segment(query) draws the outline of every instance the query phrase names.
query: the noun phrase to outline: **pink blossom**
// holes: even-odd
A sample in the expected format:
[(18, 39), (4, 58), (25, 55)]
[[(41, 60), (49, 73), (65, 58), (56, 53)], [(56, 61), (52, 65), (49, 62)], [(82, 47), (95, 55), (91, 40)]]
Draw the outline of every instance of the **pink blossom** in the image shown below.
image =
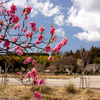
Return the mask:
[(23, 15), (23, 12), (21, 10), (20, 14)]
[(30, 22), (30, 25), (34, 32), (36, 31), (36, 23), (34, 22)]
[(56, 53), (59, 51), (57, 47), (55, 48), (53, 48), (53, 52)]
[(14, 27), (19, 29), (20, 28), (20, 24), (19, 23), (15, 25), (16, 26)]
[(9, 40), (7, 38), (7, 42), (6, 40), (3, 45), (4, 47), (8, 47), (10, 44)]
[(19, 73), (21, 72), (17, 72), (17, 75), (21, 74)]
[(56, 42), (57, 38), (56, 34), (55, 36), (54, 34), (54, 42)]
[(36, 99), (40, 99), (41, 98), (40, 94), (36, 91), (34, 92), (34, 96)]
[(10, 6), (10, 13), (16, 14), (15, 13), (16, 10), (17, 12), (17, 7), (13, 4), (11, 5)]
[(42, 40), (43, 39), (43, 35), (39, 35), (37, 36), (38, 40)]
[(36, 32), (36, 26), (34, 26), (33, 31)]
[(3, 1), (1, 1), (1, 4), (3, 4)]
[(12, 42), (16, 42), (17, 40), (16, 36), (15, 39), (14, 37)]
[(30, 39), (33, 35), (34, 34), (30, 32), (30, 31), (28, 31), (25, 36), (26, 38), (30, 37)]
[(23, 55), (23, 52), (19, 49), (18, 48), (17, 53), (19, 56)]
[(55, 31), (55, 29), (54, 25), (52, 29), (51, 27), (50, 34), (53, 34)]
[(1, 32), (2, 28), (0, 25), (0, 30)]
[(21, 49), (21, 47), (20, 46), (16, 46), (15, 49), (16, 50)]
[(49, 61), (53, 61), (55, 59), (51, 56), (49, 56), (48, 59)]
[(41, 85), (45, 83), (43, 79), (40, 79), (38, 83), (40, 84), (38, 85)]
[(34, 43), (39, 44), (42, 42), (39, 40), (38, 40)]
[(60, 41), (56, 46), (58, 49), (59, 51), (62, 47), (63, 45)]
[(29, 47), (29, 44), (26, 44), (25, 47)]
[(51, 50), (51, 46), (49, 45), (48, 44), (45, 48), (45, 52), (49, 52)]
[(24, 32), (25, 32), (28, 30), (26, 29), (21, 30)]
[(45, 30), (45, 28), (44, 27), (40, 27), (39, 29), (40, 33), (41, 31), (44, 32)]
[(0, 11), (1, 13), (3, 10), (3, 8), (1, 8)]
[(10, 18), (12, 23), (16, 24), (17, 23), (19, 22), (19, 17), (16, 15), (12, 14), (11, 18)]
[(9, 17), (11, 15), (10, 10), (7, 10), (6, 12)]
[(25, 16), (25, 19), (28, 20), (28, 16)]
[(62, 40), (62, 44), (65, 45), (67, 44), (67, 38), (63, 39)]
[(8, 46), (5, 48), (8, 50), (11, 48)]
[(30, 72), (28, 72), (27, 75), (28, 79), (30, 76)]
[(37, 85), (38, 84), (38, 80), (35, 79), (33, 82), (33, 85)]
[(37, 75), (36, 70), (34, 70), (30, 72), (30, 76), (33, 76), (35, 78)]
[(25, 13), (26, 11), (29, 15), (31, 12), (32, 7), (28, 6), (27, 6), (25, 10)]
[(0, 40), (0, 44), (2, 41), (3, 40)]
[(33, 29), (35, 25), (36, 27), (36, 23), (34, 22), (30, 22), (31, 29), (32, 27)]
[(33, 59), (32, 64), (35, 66), (37, 62), (34, 60)]
[(27, 59), (30, 63), (33, 59), (32, 57), (28, 57)]
[(21, 75), (22, 78), (25, 78), (25, 75)]
[(22, 63), (27, 64), (30, 62), (27, 60), (26, 60)]

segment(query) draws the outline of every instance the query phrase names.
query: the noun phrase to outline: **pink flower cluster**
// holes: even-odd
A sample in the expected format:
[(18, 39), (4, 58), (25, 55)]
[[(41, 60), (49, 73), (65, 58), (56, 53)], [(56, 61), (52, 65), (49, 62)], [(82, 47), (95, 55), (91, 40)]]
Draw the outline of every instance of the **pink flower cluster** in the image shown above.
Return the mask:
[(9, 47), (10, 43), (8, 39), (6, 39), (8, 40), (4, 42), (3, 46), (7, 48), (5, 49), (7, 49), (11, 48)]
[(30, 32), (30, 31), (28, 31), (25, 36), (27, 39), (29, 37), (30, 39), (33, 35), (34, 34)]
[(39, 44), (42, 42), (39, 40), (38, 40), (34, 43)]
[(44, 27), (40, 27), (39, 30), (40, 32), (44, 32), (45, 30), (45, 28)]
[(25, 13), (30, 14), (31, 12), (32, 7), (28, 6), (27, 6), (25, 10)]
[(20, 57), (21, 56), (23, 55), (23, 52), (19, 49), (18, 48), (17, 53)]
[(34, 22), (30, 22), (30, 25), (34, 32), (36, 31), (36, 23)]
[(23, 47), (18, 46), (16, 46), (14, 50), (16, 51), (17, 49), (17, 53), (20, 57), (21, 56), (23, 55), (22, 48)]
[(29, 44), (26, 44), (25, 47), (29, 47)]
[(40, 79), (38, 83), (40, 84), (38, 85), (41, 85), (45, 83), (46, 82), (42, 79)]
[(42, 39), (43, 39), (43, 35), (39, 35), (37, 36), (38, 40), (34, 43), (39, 44), (40, 44)]
[(11, 20), (11, 22), (15, 24), (19, 22), (19, 17), (16, 15), (14, 14), (13, 13), (9, 19)]
[(37, 62), (34, 60), (33, 59), (32, 64), (35, 66)]
[(21, 49), (22, 51), (22, 47), (18, 46), (16, 46), (14, 50), (16, 51), (17, 50)]
[(49, 45), (48, 44), (45, 48), (45, 51), (46, 53), (50, 51), (51, 50), (51, 46)]
[(28, 63), (32, 62), (33, 58), (32, 57), (28, 57), (24, 62), (24, 64), (28, 64)]
[(19, 23), (15, 25), (14, 29), (15, 31), (18, 27), (18, 30), (20, 28), (20, 24)]
[(15, 38), (13, 38), (12, 42), (16, 42), (17, 40), (16, 36)]
[(59, 42), (53, 50), (55, 54), (56, 53), (63, 47), (63, 46), (67, 44), (67, 39), (65, 38), (61, 40), (63, 41), (61, 42)]
[(35, 66), (37, 62), (35, 60), (34, 61), (32, 57), (29, 57), (22, 63), (26, 64), (30, 63), (31, 61), (34, 66)]
[(49, 56), (48, 59), (49, 61), (53, 61), (55, 59), (51, 56)]
[(28, 28), (26, 26), (26, 28), (21, 31), (26, 32)]
[(10, 13), (16, 14), (15, 13), (16, 10), (17, 12), (17, 9), (15, 5), (13, 4), (11, 5), (10, 6)]
[(36, 91), (34, 92), (34, 96), (36, 99), (40, 99), (41, 98), (40, 94)]
[(54, 34), (55, 32), (55, 27), (53, 26), (50, 31), (50, 34)]
[(1, 32), (2, 28), (0, 25), (0, 30)]
[(55, 42), (56, 42), (57, 38), (57, 36), (55, 34), (54, 37), (53, 36), (51, 40)]

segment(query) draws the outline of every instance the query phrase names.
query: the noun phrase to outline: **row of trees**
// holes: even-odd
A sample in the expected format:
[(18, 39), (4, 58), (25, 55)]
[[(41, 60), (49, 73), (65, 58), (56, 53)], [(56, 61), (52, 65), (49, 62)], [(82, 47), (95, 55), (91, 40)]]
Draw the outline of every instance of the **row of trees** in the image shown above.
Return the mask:
[[(24, 61), (27, 57), (25, 56), (20, 57), (16, 55), (9, 55), (7, 56), (3, 55), (1, 56), (0, 57), (0, 66), (2, 66), (2, 69), (5, 70), (5, 58), (9, 59), (8, 60), (8, 65), (6, 66), (10, 66), (9, 67), (8, 71), (10, 71), (11, 68), (12, 70), (12, 63), (13, 65), (13, 70), (14, 72), (17, 68), (21, 70), (21, 68), (25, 68), (26, 69), (30, 66), (31, 68), (35, 66), (30, 64), (32, 63), (28, 64), (30, 65), (26, 64), (23, 63)], [(54, 61), (49, 61), (48, 58), (49, 56), (45, 54), (41, 55), (43, 54), (39, 55), (41, 54), (37, 55), (34, 55), (36, 56), (32, 55), (30, 56), (34, 58), (33, 59), (37, 61), (37, 64), (40, 64), (45, 66), (45, 69), (53, 63), (51, 62), (53, 62), (58, 59), (61, 58), (61, 55), (55, 55), (54, 57)]]
[[(85, 48), (82, 49), (82, 55), (85, 53), (87, 53), (86, 59), (86, 63), (91, 64), (96, 63), (100, 63), (100, 47), (93, 47), (92, 45), (91, 49), (86, 51)], [(80, 52), (81, 50), (78, 50), (78, 48), (74, 54), (72, 50), (68, 51), (70, 52), (65, 52), (63, 56), (71, 56), (72, 55), (75, 59), (79, 59), (77, 58), (81, 59), (81, 55)]]

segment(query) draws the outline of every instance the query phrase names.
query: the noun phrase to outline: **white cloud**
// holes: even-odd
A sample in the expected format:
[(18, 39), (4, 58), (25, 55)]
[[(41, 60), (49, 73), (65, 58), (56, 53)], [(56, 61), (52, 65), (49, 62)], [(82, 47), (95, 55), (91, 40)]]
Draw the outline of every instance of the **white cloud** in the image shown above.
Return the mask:
[(50, 17), (56, 14), (59, 14), (60, 12), (60, 8), (62, 8), (56, 5), (55, 7), (52, 2), (51, 4), (49, 0), (47, 0), (44, 2), (38, 2), (37, 0), (33, 1), (35, 0), (29, 0), (29, 2), (35, 10), (40, 11), (38, 12), (42, 12), (40, 13), (46, 17)]
[(57, 14), (54, 18), (54, 23), (55, 23), (59, 26), (65, 25), (64, 24), (64, 15), (62, 14), (58, 15)]
[(58, 28), (57, 30), (56, 28), (56, 33), (59, 37), (60, 36), (64, 37), (65, 33), (63, 29), (62, 28)]
[(24, 8), (27, 4), (27, 0), (13, 0), (9, 1), (9, 2), (5, 4), (6, 8), (8, 8), (9, 9), (11, 4), (13, 3), (17, 6), (21, 8)]
[(31, 17), (35, 16), (35, 15), (39, 13), (37, 12), (39, 12), (46, 17), (50, 17), (55, 15), (56, 14), (60, 14), (60, 12), (61, 6), (57, 6), (56, 4), (55, 7), (53, 3), (50, 3), (50, 0), (44, 0), (46, 1), (39, 0), (41, 1), (35, 0), (28, 0), (28, 3), (27, 0), (12, 0), (10, 1), (7, 3), (6, 2), (6, 7), (9, 8), (9, 7), (12, 3), (13, 1), (15, 4), (15, 5), (21, 8), (23, 8), (29, 4), (31, 5), (33, 11), (31, 13)]
[(67, 25), (71, 23), (73, 25), (71, 26), (78, 27), (82, 28), (84, 32), (80, 32), (80, 33), (73, 35), (76, 37), (80, 39), (81, 40), (87, 39), (85, 40), (90, 41), (100, 41), (100, 0), (71, 0), (73, 1), (73, 5), (69, 10), (68, 14), (69, 14), (67, 21), (66, 19)]

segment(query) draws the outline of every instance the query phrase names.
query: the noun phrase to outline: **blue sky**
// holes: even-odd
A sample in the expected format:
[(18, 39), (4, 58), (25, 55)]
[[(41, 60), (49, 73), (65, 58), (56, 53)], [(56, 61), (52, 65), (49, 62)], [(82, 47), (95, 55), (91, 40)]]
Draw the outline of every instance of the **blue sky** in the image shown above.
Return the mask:
[(19, 15), (21, 10), (26, 6), (29, 4), (31, 5), (32, 9), (32, 11), (29, 17), (29, 22), (32, 21), (36, 22), (36, 27), (39, 28), (42, 24), (45, 28), (45, 37), (49, 37), (49, 32), (51, 27), (50, 24), (52, 24), (54, 25), (56, 29), (56, 33), (58, 37), (57, 41), (53, 44), (55, 45), (59, 42), (61, 41), (64, 36), (68, 39), (68, 44), (61, 49), (63, 51), (68, 51), (72, 50), (74, 52), (78, 49), (82, 48), (81, 47), (81, 46), (87, 48), (85, 49), (90, 49), (92, 45), (98, 47), (100, 46), (99, 43), (100, 45), (100, 0), (10, 0), (10, 2), (6, 4), (6, 6), (8, 9), (11, 3), (12, 5), (12, 1), (18, 8), (18, 10), (16, 14), (17, 15)]

